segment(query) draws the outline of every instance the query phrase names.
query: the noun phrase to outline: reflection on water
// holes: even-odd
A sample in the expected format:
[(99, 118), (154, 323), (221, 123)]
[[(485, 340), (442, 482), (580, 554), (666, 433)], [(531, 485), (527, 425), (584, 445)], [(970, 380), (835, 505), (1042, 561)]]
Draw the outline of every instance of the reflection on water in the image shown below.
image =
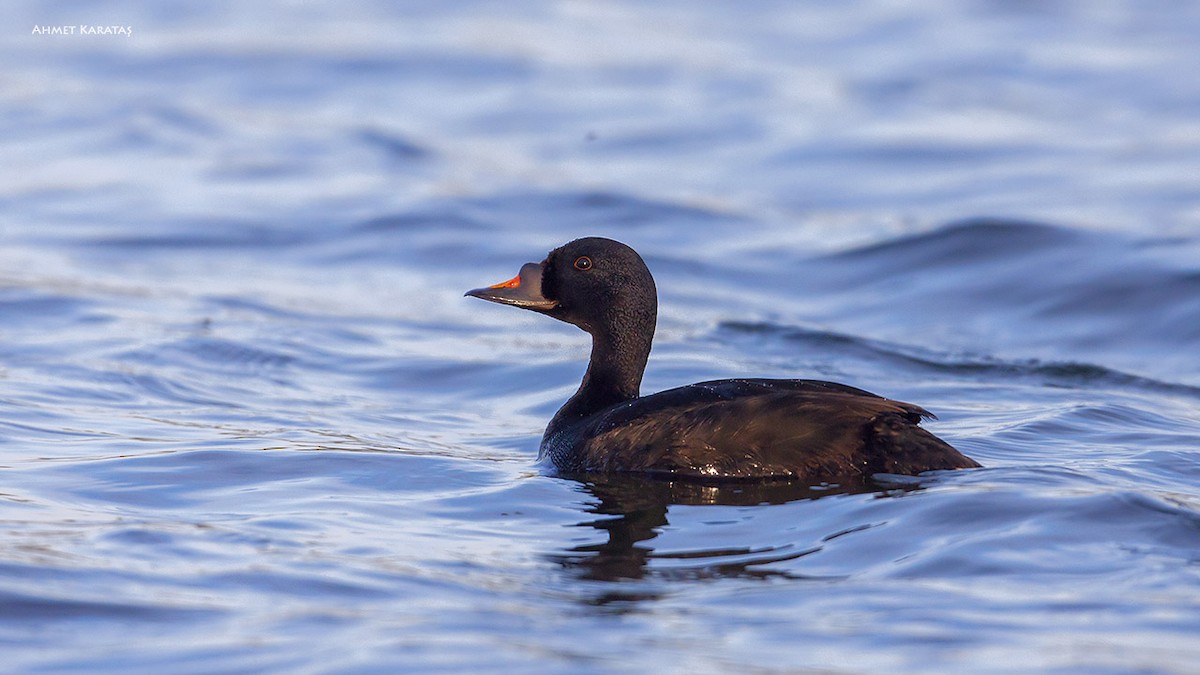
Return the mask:
[[(797, 481), (780, 481), (706, 484), (702, 482), (666, 480), (630, 475), (587, 477), (582, 485), (597, 500), (586, 512), (603, 517), (578, 523), (577, 527), (597, 529), (605, 541), (573, 547), (564, 553), (547, 557), (584, 580), (605, 581), (623, 581), (651, 576), (668, 580), (694, 580), (732, 577), (761, 579), (775, 576), (791, 579), (809, 578), (789, 571), (771, 569), (772, 564), (796, 559), (820, 551), (819, 547), (797, 550), (790, 546), (753, 548), (719, 548), (679, 551), (662, 551), (647, 543), (656, 538), (663, 527), (670, 526), (669, 516), (672, 506), (741, 506), (765, 507), (833, 496), (876, 492), (881, 499), (900, 491), (920, 490), (917, 480), (887, 488), (865, 479), (857, 484), (808, 485)], [(655, 561), (672, 561), (670, 567), (655, 566)]]

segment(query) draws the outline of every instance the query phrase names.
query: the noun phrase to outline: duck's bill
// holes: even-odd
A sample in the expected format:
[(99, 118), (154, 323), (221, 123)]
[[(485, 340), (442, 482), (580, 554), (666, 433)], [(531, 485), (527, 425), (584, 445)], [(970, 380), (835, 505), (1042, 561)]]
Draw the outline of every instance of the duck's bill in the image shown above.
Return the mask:
[(526, 263), (521, 269), (518, 275), (512, 279), (490, 286), (467, 291), (464, 295), (480, 298), (488, 301), (536, 310), (548, 310), (557, 306), (557, 301), (548, 299), (541, 294), (543, 265), (536, 263)]

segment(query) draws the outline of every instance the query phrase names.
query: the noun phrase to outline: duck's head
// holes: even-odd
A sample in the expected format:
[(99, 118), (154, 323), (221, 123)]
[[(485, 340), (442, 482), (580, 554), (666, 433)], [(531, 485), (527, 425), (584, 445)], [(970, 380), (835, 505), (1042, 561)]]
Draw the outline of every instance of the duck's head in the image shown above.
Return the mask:
[(465, 295), (536, 311), (573, 324), (593, 334), (597, 331), (643, 329), (629, 324), (643, 324), (648, 317), (652, 333), (657, 309), (656, 289), (653, 278), (639, 254), (623, 243), (601, 237), (588, 237), (572, 241), (550, 252), (542, 263), (526, 263), (514, 279), (487, 287), (470, 290)]

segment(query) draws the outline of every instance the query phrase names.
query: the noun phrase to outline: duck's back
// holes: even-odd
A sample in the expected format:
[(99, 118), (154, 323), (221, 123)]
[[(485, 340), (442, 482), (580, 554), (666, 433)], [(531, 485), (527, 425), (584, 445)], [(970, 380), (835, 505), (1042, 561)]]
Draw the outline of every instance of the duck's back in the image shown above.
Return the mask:
[(918, 425), (921, 419), (933, 416), (918, 406), (883, 398), (860, 389), (834, 383), (809, 380), (732, 379), (699, 383), (636, 399), (611, 407), (543, 438), (542, 455), (564, 473), (634, 472), (707, 479), (791, 478), (815, 482), (882, 473), (914, 474), (935, 469), (971, 468), (979, 465)]

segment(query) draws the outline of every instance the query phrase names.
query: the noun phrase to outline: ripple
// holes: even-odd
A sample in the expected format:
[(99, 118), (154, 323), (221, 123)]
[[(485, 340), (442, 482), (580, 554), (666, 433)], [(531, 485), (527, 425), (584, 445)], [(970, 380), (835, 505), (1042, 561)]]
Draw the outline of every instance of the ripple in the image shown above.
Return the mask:
[(923, 270), (927, 273), (941, 266), (957, 267), (1008, 258), (1019, 258), (1026, 262), (1039, 253), (1079, 245), (1087, 239), (1081, 232), (1045, 224), (997, 219), (975, 219), (946, 225), (932, 232), (903, 237), (865, 246), (831, 255), (826, 259), (844, 264), (870, 264), (872, 268), (884, 271)]
[(210, 618), (219, 613), (207, 608), (184, 608), (158, 605), (79, 600), (20, 594), (0, 591), (0, 623), (19, 624), (29, 620), (60, 622), (87, 620), (102, 620), (169, 623), (197, 621)]
[(787, 345), (786, 349), (791, 352), (796, 346), (824, 354), (882, 362), (914, 370), (961, 376), (970, 376), (984, 380), (1035, 381), (1047, 386), (1082, 388), (1105, 386), (1116, 389), (1153, 391), (1200, 398), (1200, 387), (1148, 378), (1123, 372), (1095, 364), (1071, 362), (1046, 362), (1036, 359), (1009, 361), (995, 358), (961, 359), (949, 354), (939, 354), (911, 346), (891, 343), (823, 330), (761, 322), (722, 321), (718, 324), (714, 337), (719, 340), (728, 335), (737, 340), (738, 336), (765, 337)]
[(377, 129), (362, 129), (357, 135), (358, 139), (372, 147), (379, 149), (389, 157), (397, 161), (406, 163), (418, 160), (428, 159), (432, 153), (420, 145), (396, 133)]

